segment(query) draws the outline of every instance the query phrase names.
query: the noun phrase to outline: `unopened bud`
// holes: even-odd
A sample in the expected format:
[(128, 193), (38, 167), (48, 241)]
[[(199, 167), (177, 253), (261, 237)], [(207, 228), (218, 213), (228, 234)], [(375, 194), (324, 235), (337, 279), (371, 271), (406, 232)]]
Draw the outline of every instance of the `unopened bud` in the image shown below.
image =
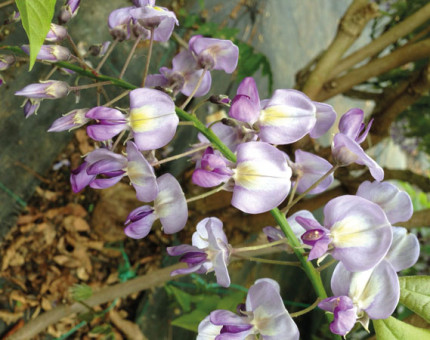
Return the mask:
[(0, 55), (0, 71), (3, 71), (9, 68), (10, 66), (14, 64), (16, 59), (15, 58), (13, 55)]

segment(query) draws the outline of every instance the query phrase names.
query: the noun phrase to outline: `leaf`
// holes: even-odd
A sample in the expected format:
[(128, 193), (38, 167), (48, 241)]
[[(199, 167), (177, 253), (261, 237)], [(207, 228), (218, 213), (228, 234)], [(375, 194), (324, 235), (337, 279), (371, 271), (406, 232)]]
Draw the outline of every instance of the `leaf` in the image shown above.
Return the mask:
[(209, 314), (199, 309), (197, 309), (191, 312), (192, 313), (185, 314), (173, 320), (171, 324), (175, 326), (179, 327), (196, 332), (197, 332), (198, 326), (201, 321)]
[(416, 327), (396, 319), (392, 317), (388, 317), (390, 318), (379, 320), (373, 320), (374, 325), (377, 339), (403, 340), (408, 339), (430, 339), (430, 330), (425, 329)]
[(73, 300), (78, 301), (86, 300), (92, 296), (93, 292), (91, 287), (85, 284), (75, 284), (70, 288), (70, 292)]
[(22, 23), (28, 37), (30, 46), (30, 62), (29, 69), (31, 70), (34, 65), (37, 56), (49, 30), (54, 13), (56, 0), (16, 0), (16, 3), (21, 16)]
[(408, 276), (399, 278), (401, 291), (400, 292), (400, 302), (420, 316), (428, 322), (430, 322), (430, 276)]
[(176, 300), (184, 312), (189, 312), (191, 308), (191, 295), (176, 287), (172, 285), (166, 287), (166, 290), (175, 297)]
[(235, 292), (230, 294), (222, 298), (218, 303), (216, 309), (221, 309), (233, 311), (236, 311), (238, 304), (242, 303), (245, 299), (245, 297), (247, 293), (241, 291), (237, 291)]

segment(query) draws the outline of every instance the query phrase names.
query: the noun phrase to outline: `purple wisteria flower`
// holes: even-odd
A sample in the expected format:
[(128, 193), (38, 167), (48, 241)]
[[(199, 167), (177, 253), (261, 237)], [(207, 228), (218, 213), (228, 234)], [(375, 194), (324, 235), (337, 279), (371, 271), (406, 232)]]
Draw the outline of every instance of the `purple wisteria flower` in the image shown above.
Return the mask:
[(89, 109), (75, 109), (65, 114), (61, 117), (54, 121), (50, 128), (49, 127), (48, 132), (59, 132), (63, 131), (70, 130), (81, 127), (91, 120), (85, 116)]
[(204, 187), (211, 187), (219, 185), (223, 183), (227, 183), (234, 173), (231, 167), (231, 163), (222, 156), (218, 151), (214, 151), (213, 147), (208, 147), (203, 154), (201, 160), (197, 161), (195, 170), (192, 176), (193, 183), (199, 186)]
[(128, 216), (125, 223), (126, 227), (124, 231), (127, 236), (135, 239), (139, 239), (147, 236), (151, 229), (153, 223), (159, 218), (164, 232), (169, 235), (175, 233), (183, 229), (188, 218), (188, 210), (186, 200), (180, 184), (172, 175), (167, 173), (157, 178), (158, 193), (154, 201), (154, 207), (146, 205), (133, 210)]
[(337, 265), (332, 276), (331, 287), (334, 297), (328, 298), (320, 302), (318, 306), (322, 309), (334, 313), (334, 321), (330, 324), (330, 328), (333, 333), (341, 335), (346, 335), (352, 328), (356, 321), (360, 322), (366, 330), (368, 327), (369, 319), (384, 319), (389, 317), (394, 311), (399, 300), (400, 292), (400, 288), (397, 275), (391, 264), (386, 261), (382, 261), (375, 267), (368, 270), (354, 273), (348, 271), (341, 262)]
[(187, 263), (188, 268), (178, 269), (172, 272), (171, 275), (195, 273), (202, 274), (214, 271), (219, 285), (226, 287), (230, 286), (230, 279), (227, 267), (230, 261), (231, 247), (223, 230), (223, 223), (217, 217), (210, 217), (204, 219), (197, 224), (196, 231), (192, 237), (192, 245), (183, 244), (178, 246), (168, 247), (167, 251), (170, 256), (181, 256), (179, 261)]
[(195, 56), (198, 64), (200, 68), (208, 70), (222, 70), (227, 73), (231, 73), (236, 69), (238, 60), (239, 52), (238, 47), (229, 40), (223, 40), (212, 38), (207, 38), (200, 35), (195, 35), (189, 41), (189, 49)]
[(62, 7), (58, 18), (60, 22), (62, 24), (66, 23), (77, 14), (81, 0), (68, 0), (64, 6)]
[(13, 55), (9, 55), (3, 54), (4, 55), (0, 55), (0, 71), (3, 71), (7, 69), (15, 63), (16, 59)]
[(410, 219), (413, 213), (413, 205), (410, 196), (405, 192), (400, 190), (394, 185), (388, 182), (373, 182), (365, 181), (358, 188), (356, 195), (362, 197), (379, 205), (384, 211), (390, 223), (394, 224), (398, 222), (404, 222)]
[(145, 88), (130, 91), (130, 113), (127, 117), (118, 110), (105, 107), (96, 107), (90, 110), (85, 117), (96, 120), (96, 124), (87, 127), (87, 133), (93, 140), (102, 141), (110, 139), (125, 129), (131, 129), (136, 144), (140, 150), (151, 150), (160, 148), (169, 143), (175, 134), (179, 119), (175, 112), (175, 105), (171, 98), (166, 94), (157, 90)]
[(396, 272), (412, 267), (417, 261), (419, 256), (420, 250), (420, 245), (418, 240), (416, 236), (412, 233), (408, 233), (406, 229), (402, 227), (393, 227), (393, 239), (392, 244), (387, 254), (383, 260), (389, 262), (392, 266)]
[(384, 177), (383, 169), (371, 158), (366, 154), (360, 145), (366, 138), (373, 122), (371, 120), (367, 126), (363, 123), (364, 113), (362, 110), (356, 108), (350, 110), (341, 117), (339, 124), (339, 132), (334, 137), (332, 144), (332, 152), (335, 162), (340, 166), (346, 166), (353, 163), (367, 166), (372, 176), (378, 181), (382, 181)]
[(115, 153), (106, 149), (97, 149), (93, 151), (86, 156), (85, 161), (79, 168), (72, 171), (71, 180), (72, 188), (74, 192), (78, 192), (88, 185), (95, 189), (103, 189), (112, 186), (120, 181), (122, 177), (128, 176), (136, 192), (137, 199), (144, 202), (152, 201), (157, 195), (159, 190), (153, 168), (144, 157), (133, 142), (129, 141), (126, 149), (127, 153), (127, 157)]
[[(42, 60), (50, 62), (66, 61), (70, 59), (71, 54), (69, 50), (65, 47), (57, 45), (42, 45), (37, 57), (38, 60)], [(23, 45), (21, 48), (25, 53), (29, 55), (30, 53), (29, 45)]]
[(61, 81), (49, 80), (47, 81), (42, 81), (37, 84), (31, 84), (16, 92), (15, 91), (15, 95), (20, 96), (24, 96), (28, 98), (37, 99), (55, 99), (64, 97), (68, 95), (70, 89), (68, 83)]
[(122, 41), (130, 38), (131, 30), (132, 17), (130, 11), (135, 7), (131, 6), (131, 7), (120, 8), (115, 10), (111, 12), (108, 18), (108, 23), (109, 31), (113, 38)]
[(238, 87), (237, 94), (233, 100), (230, 108), (229, 115), (239, 121), (246, 123), (249, 129), (254, 129), (262, 141), (274, 144), (289, 144), (297, 141), (310, 132), (311, 137), (316, 138), (327, 132), (334, 122), (336, 114), (331, 106), (327, 104), (312, 102), (306, 95), (299, 91), (282, 89), (276, 90), (270, 99), (261, 101), (256, 84), (253, 78), (249, 77), (244, 79)]
[(64, 40), (67, 36), (67, 29), (63, 26), (52, 23), (51, 22), (50, 29), (45, 39), (45, 41), (52, 42), (58, 42)]
[(304, 244), (313, 247), (309, 254), (308, 260), (312, 260), (323, 256), (328, 253), (341, 262), (349, 271), (354, 272), (367, 270), (375, 266), (387, 253), (392, 241), (392, 228), (383, 210), (376, 204), (357, 196), (347, 195), (330, 200), (324, 208), (324, 226), (322, 226), (314, 219), (305, 218), (300, 216), (296, 217), (296, 221), (302, 225), (307, 231), (301, 237)]
[(213, 335), (217, 329), (211, 326), (223, 326), (215, 338), (206, 338), (200, 337), (200, 339), (230, 340), (233, 339), (250, 339), (259, 336), (259, 339), (266, 340), (280, 339), (287, 340), (299, 340), (299, 332), (297, 327), (285, 307), (280, 294), (280, 289), (278, 283), (271, 279), (265, 278), (257, 280), (250, 288), (246, 300), (246, 304), (239, 308), (238, 314), (225, 310), (216, 310), (210, 313), (210, 325), (205, 318), (199, 326), (199, 337), (206, 333)]
[(271, 145), (263, 142), (249, 142), (240, 144), (236, 149), (237, 157), (237, 162), (235, 167), (227, 162), (223, 157), (213, 152), (212, 148), (208, 148), (204, 154), (202, 160), (198, 162), (193, 178), (193, 182), (198, 185), (205, 187), (215, 186), (222, 183), (226, 183), (224, 190), (234, 191), (231, 204), (238, 209), (247, 213), (256, 214), (268, 211), (279, 205), (285, 199), (289, 192), (291, 185), (290, 181), (292, 170), (288, 166), (283, 153)]
[[(183, 50), (172, 59), (172, 69), (165, 67), (159, 69), (160, 74), (149, 75), (147, 79), (146, 85), (151, 87), (160, 86), (170, 89), (175, 96), (179, 91), (180, 92), (187, 96), (191, 95), (191, 94), (196, 87), (202, 75), (203, 70), (199, 68), (195, 59), (191, 52), (187, 50)], [(209, 91), (211, 84), (211, 73), (206, 72), (197, 91), (194, 95), (196, 97), (204, 96)]]
[(149, 31), (153, 29), (154, 39), (156, 41), (165, 42), (169, 40), (175, 25), (179, 25), (179, 23), (174, 12), (170, 11), (166, 8), (157, 6), (154, 6), (153, 1), (149, 1), (146, 5), (139, 4), (140, 7), (134, 8), (129, 11), (133, 19), (134, 25), (134, 32), (138, 35), (142, 34), (146, 37), (149, 37)]
[[(293, 177), (298, 182), (296, 191), (299, 193), (303, 193), (316, 182), (333, 167), (327, 160), (313, 154), (299, 149), (295, 151), (295, 162), (288, 161), (289, 166), (293, 169)], [(317, 187), (308, 192), (310, 194), (317, 194), (323, 192), (330, 186), (334, 179), (334, 175), (332, 174), (319, 183)]]
[(26, 98), (23, 103), (21, 107), (23, 107), (24, 110), (25, 118), (27, 118), (34, 114), (37, 114), (37, 112), (40, 106), (41, 100), (41, 99)]

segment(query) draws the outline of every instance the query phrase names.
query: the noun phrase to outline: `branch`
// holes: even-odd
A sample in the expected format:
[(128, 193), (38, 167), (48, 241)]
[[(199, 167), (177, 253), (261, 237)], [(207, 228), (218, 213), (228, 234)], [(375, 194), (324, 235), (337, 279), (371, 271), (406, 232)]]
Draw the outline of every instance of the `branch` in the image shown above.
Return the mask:
[(330, 78), (333, 78), (348, 69), (365, 59), (374, 56), (388, 46), (396, 41), (400, 38), (410, 33), (430, 19), (430, 3), (429, 3), (413, 14), (377, 38), (367, 45), (340, 61), (332, 70), (330, 74)]
[(338, 94), (342, 93), (363, 82), (370, 78), (375, 77), (407, 63), (419, 60), (428, 57), (430, 53), (430, 38), (416, 43), (400, 48), (388, 55), (375, 60), (361, 67), (355, 69), (343, 76), (329, 81), (324, 84), (324, 88), (318, 94), (314, 100), (319, 101), (324, 101)]
[(391, 124), (397, 117), (400, 114), (430, 90), (430, 67), (428, 64), (421, 72), (419, 76), (407, 85), (401, 95), (397, 97), (394, 101), (390, 101), (390, 105), (385, 110), (378, 115), (376, 111), (372, 116), (374, 121), (372, 128), (372, 132), (377, 135), (384, 137), (388, 135)]
[(385, 180), (399, 180), (407, 182), (418, 187), (425, 192), (430, 192), (430, 179), (428, 176), (424, 176), (416, 173), (409, 170), (400, 170), (388, 169), (384, 168)]
[(330, 73), (344, 54), (360, 35), (367, 22), (378, 15), (378, 8), (376, 4), (370, 3), (366, 0), (354, 0), (339, 23), (338, 30), (336, 36), (322, 57), (316, 65), (314, 70), (310, 75), (303, 87), (302, 91), (307, 94), (310, 98), (314, 99), (320, 91), (323, 85), (327, 80)]
[[(108, 302), (117, 298), (125, 297), (131, 294), (160, 285), (172, 279), (170, 275), (171, 271), (184, 267), (184, 263), (180, 263), (175, 265), (154, 271), (150, 273), (128, 281), (111, 286), (106, 287), (95, 293), (88, 299), (82, 302), (91, 307)], [(88, 309), (78, 301), (70, 305), (61, 305), (43, 314), (32, 320), (7, 339), (10, 340), (24, 340), (32, 338), (49, 326), (59, 321), (59, 320), (72, 314), (85, 312)]]
[(408, 229), (410, 229), (420, 227), (430, 227), (430, 209), (424, 209), (426, 210), (415, 211), (413, 215), (409, 221), (401, 223), (396, 223), (396, 225), (404, 227)]

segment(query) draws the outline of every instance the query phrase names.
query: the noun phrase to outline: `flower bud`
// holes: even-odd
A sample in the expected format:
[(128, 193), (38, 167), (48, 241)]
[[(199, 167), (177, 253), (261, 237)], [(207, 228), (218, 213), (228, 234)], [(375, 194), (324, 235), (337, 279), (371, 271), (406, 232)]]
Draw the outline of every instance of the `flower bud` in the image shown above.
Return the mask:
[(47, 132), (59, 132), (73, 129), (78, 128), (86, 124), (91, 119), (84, 117), (88, 109), (77, 109), (67, 113), (53, 122), (53, 123)]
[(215, 104), (227, 106), (230, 106), (231, 102), (231, 99), (226, 95), (222, 95), (222, 94), (220, 95), (212, 95), (209, 99), (210, 102)]
[(79, 8), (80, 2), (80, 0), (68, 0), (67, 2), (61, 9), (58, 19), (61, 24), (67, 23), (68, 21), (76, 15)]
[(12, 65), (15, 63), (15, 57), (12, 55), (0, 55), (0, 71), (3, 71), (7, 69)]
[(16, 11), (15, 11), (5, 20), (4, 25), (7, 25), (15, 23), (20, 21), (20, 13)]
[(38, 108), (39, 110), (41, 100), (38, 99), (26, 98), (22, 105), (22, 106), (24, 110), (25, 118), (27, 118), (32, 115), (35, 114), (37, 114)]
[[(37, 59), (51, 62), (66, 61), (70, 58), (71, 54), (69, 50), (65, 47), (56, 45), (42, 45), (42, 46), (37, 56)], [(23, 45), (21, 48), (25, 53), (29, 55), (30, 53), (29, 45)]]
[(15, 92), (15, 95), (28, 97), (34, 99), (55, 99), (63, 97), (67, 95), (69, 91), (69, 87), (67, 83), (60, 81), (50, 80), (48, 81), (44, 81), (38, 84), (32, 84), (28, 85), (19, 91)]
[(65, 27), (52, 23), (51, 24), (50, 29), (45, 39), (45, 41), (52, 42), (57, 42), (61, 41), (65, 39), (67, 35), (67, 30)]
[(106, 53), (111, 43), (110, 41), (107, 41), (101, 44), (93, 45), (92, 44), (89, 48), (89, 52), (92, 56), (99, 57), (103, 57)]

